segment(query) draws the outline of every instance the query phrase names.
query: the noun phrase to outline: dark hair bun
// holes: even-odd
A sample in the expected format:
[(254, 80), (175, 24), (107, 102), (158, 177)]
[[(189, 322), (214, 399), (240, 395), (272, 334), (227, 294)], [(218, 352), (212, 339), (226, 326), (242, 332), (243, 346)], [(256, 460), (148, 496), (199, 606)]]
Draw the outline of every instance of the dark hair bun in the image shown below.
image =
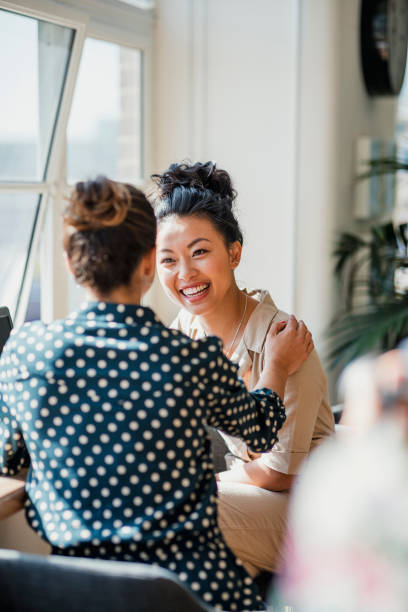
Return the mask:
[(117, 226), (121, 224), (125, 219), (128, 213), (131, 202), (131, 196), (126, 186), (108, 179), (102, 176), (98, 176), (95, 180), (91, 180), (86, 182), (78, 182), (75, 186), (69, 198), (69, 205), (65, 212), (64, 219), (66, 223), (72, 226), (79, 231), (94, 230)]
[(217, 169), (215, 162), (209, 161), (205, 163), (198, 162), (193, 165), (186, 163), (179, 164), (173, 163), (164, 173), (151, 175), (158, 188), (158, 194), (159, 198), (165, 198), (171, 194), (177, 187), (182, 187), (199, 189), (212, 191), (215, 196), (233, 201), (236, 196), (236, 193), (232, 186), (231, 178), (225, 170)]
[(172, 215), (186, 216), (193, 215), (204, 216), (208, 218), (223, 237), (227, 246), (237, 240), (243, 245), (243, 237), (233, 210), (233, 202), (236, 196), (236, 192), (233, 188), (230, 176), (225, 170), (217, 169), (214, 162), (203, 163), (198, 162), (193, 165), (188, 163), (172, 164), (164, 173), (151, 175), (157, 186), (155, 211), (158, 222)]
[(100, 296), (109, 296), (112, 290), (121, 286), (129, 286), (133, 273), (143, 256), (155, 246), (157, 225), (154, 212), (144, 193), (130, 184), (120, 183), (99, 175), (95, 180), (77, 183), (73, 189), (64, 213), (64, 231), (63, 236), (64, 248), (69, 258), (76, 281), (81, 285), (97, 291)]

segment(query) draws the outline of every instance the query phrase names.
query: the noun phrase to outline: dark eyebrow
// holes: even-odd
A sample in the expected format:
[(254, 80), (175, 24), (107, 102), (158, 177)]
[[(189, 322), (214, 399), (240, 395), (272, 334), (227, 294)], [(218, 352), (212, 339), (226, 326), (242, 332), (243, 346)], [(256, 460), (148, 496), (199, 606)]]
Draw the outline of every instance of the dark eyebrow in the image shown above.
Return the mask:
[(197, 242), (202, 241), (211, 242), (211, 241), (205, 238), (197, 238), (187, 245), (187, 248), (190, 248), (196, 244)]
[[(187, 248), (190, 248), (196, 244), (197, 242), (202, 241), (211, 242), (211, 241), (205, 238), (197, 238), (195, 239), (187, 245)], [(173, 253), (173, 250), (168, 248), (163, 248), (158, 251), (161, 253)]]

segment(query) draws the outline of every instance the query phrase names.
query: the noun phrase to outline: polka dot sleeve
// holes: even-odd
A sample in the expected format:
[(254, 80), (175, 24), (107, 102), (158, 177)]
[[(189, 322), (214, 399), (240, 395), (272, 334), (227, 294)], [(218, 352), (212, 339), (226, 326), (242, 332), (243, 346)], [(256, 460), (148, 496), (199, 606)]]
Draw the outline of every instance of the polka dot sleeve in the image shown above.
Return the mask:
[(16, 372), (16, 357), (12, 358), (10, 348), (12, 342), (9, 341), (7, 346), (0, 360), (0, 474), (11, 475), (15, 475), (24, 467), (28, 467), (29, 463), (29, 458), (22, 433), (17, 422), (15, 413), (10, 407), (9, 403), (10, 397), (13, 401), (15, 391), (13, 379)]
[[(259, 389), (253, 392), (248, 392), (243, 381), (238, 375), (238, 366), (230, 362), (222, 352), (222, 343), (216, 338), (204, 338), (201, 342), (209, 344), (206, 348), (211, 356), (207, 369), (201, 369), (201, 388), (206, 391), (207, 399), (207, 418), (208, 424), (229, 434), (241, 438), (253, 452), (268, 452), (278, 440), (278, 431), (282, 426), (286, 418), (284, 405), (279, 395), (268, 389)], [(206, 354), (201, 350), (201, 357)]]

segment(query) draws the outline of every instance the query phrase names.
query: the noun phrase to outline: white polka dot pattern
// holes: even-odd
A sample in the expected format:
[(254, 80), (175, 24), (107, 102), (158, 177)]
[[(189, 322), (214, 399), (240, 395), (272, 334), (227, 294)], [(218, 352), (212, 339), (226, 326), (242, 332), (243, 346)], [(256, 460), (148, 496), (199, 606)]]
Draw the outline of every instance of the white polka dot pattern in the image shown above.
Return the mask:
[(284, 409), (278, 396), (266, 390), (248, 393), (234, 366), (223, 356), (221, 343), (216, 337), (194, 341), (175, 330), (166, 330), (149, 308), (95, 302), (87, 304), (64, 320), (46, 326), (41, 323), (28, 324), (12, 334), (0, 359), (0, 470), (6, 474), (15, 474), (23, 466), (30, 465), (27, 487), (27, 517), (32, 527), (60, 553), (154, 563), (171, 569), (207, 602), (216, 607), (232, 610), (262, 609), (256, 590), (243, 568), (226, 546), (217, 526), (216, 507), (216, 489), (205, 425), (209, 424), (241, 438), (256, 452), (268, 451), (277, 438), (277, 432), (284, 420)]

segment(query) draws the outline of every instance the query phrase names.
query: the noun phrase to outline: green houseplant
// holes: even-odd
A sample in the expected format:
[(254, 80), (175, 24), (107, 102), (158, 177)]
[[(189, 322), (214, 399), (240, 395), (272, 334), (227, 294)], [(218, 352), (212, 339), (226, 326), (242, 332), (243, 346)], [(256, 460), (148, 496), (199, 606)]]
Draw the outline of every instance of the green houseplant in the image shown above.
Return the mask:
[[(408, 224), (404, 223), (396, 226), (389, 222), (383, 224), (372, 225), (368, 239), (349, 233), (341, 233), (334, 249), (335, 265), (335, 274), (340, 284), (344, 305), (329, 327), (328, 338), (331, 347), (328, 356), (330, 367), (345, 365), (353, 359), (374, 350), (388, 350), (394, 348), (400, 340), (408, 335), (408, 280), (404, 282), (404, 273), (408, 271)], [(371, 161), (368, 172), (358, 178), (400, 171), (408, 171), (408, 164), (395, 158), (388, 158)]]

